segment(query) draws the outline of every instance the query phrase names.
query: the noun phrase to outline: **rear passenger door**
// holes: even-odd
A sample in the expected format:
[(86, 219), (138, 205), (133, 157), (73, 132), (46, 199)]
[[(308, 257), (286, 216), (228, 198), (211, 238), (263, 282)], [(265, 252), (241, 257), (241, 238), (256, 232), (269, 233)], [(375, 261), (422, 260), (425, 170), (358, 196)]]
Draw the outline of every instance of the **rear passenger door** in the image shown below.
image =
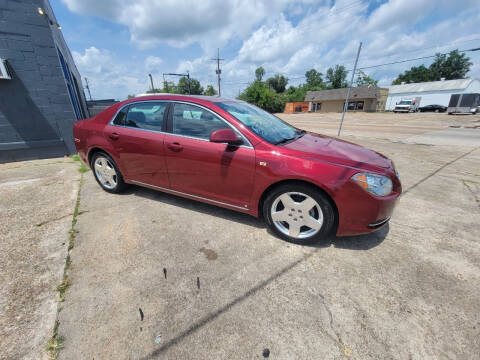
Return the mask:
[[(171, 188), (181, 192), (202, 197), (211, 200), (215, 200), (234, 207), (248, 208), (253, 187), (255, 164), (255, 153), (253, 148), (246, 138), (242, 146), (235, 147), (220, 143), (209, 142), (210, 135), (214, 130), (229, 128), (233, 128), (228, 122), (206, 108), (191, 104), (183, 103), (173, 103), (170, 112), (168, 127), (168, 132), (165, 136), (165, 155)], [(234, 130), (244, 138), (235, 128)]]
[(120, 165), (127, 180), (164, 187), (168, 187), (169, 184), (163, 147), (166, 116), (169, 103), (161, 101), (145, 101), (131, 104), (121, 109), (106, 130), (107, 135), (119, 158)]

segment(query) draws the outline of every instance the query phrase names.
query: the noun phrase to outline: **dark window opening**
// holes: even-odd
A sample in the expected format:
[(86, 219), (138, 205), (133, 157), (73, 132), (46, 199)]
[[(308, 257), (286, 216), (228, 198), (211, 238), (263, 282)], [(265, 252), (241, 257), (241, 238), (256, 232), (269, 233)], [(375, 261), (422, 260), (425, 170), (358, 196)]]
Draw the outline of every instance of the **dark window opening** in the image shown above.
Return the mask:
[(198, 138), (209, 140), (211, 132), (221, 129), (230, 129), (230, 127), (222, 120), (210, 112), (199, 107), (191, 105), (178, 103), (174, 105), (173, 120), (173, 133), (175, 134)]
[(126, 126), (156, 131), (162, 131), (164, 117), (167, 106), (167, 102), (148, 102), (135, 104), (129, 106), (127, 115), (125, 120), (118, 120), (120, 121), (124, 121)]

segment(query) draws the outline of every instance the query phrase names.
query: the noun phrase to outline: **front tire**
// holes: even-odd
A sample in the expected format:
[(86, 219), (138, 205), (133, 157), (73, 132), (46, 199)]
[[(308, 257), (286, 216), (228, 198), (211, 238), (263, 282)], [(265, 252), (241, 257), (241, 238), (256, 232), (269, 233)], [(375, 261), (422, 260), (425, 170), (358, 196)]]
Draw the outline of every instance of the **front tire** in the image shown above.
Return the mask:
[(292, 183), (279, 186), (269, 193), (263, 204), (263, 215), (268, 227), (275, 235), (289, 242), (300, 244), (310, 244), (324, 239), (331, 234), (335, 223), (335, 211), (329, 200), (319, 190), (312, 186), (305, 184), (296, 184)]
[(115, 162), (109, 155), (104, 152), (98, 152), (93, 155), (91, 162), (91, 167), (93, 171), (95, 179), (102, 188), (104, 190), (111, 193), (119, 193), (123, 191), (126, 187), (126, 183), (124, 182), (123, 177)]

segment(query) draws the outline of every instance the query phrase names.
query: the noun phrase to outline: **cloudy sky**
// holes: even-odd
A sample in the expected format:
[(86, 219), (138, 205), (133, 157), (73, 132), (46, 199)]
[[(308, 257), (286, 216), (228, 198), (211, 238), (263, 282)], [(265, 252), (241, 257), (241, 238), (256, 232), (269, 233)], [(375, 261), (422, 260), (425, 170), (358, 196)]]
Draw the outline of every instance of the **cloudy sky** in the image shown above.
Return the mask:
[[(352, 69), (359, 41), (364, 42), (358, 66), (363, 67), (421, 57), (458, 48), (462, 50), (480, 47), (480, 0), (388, 0), (289, 0), (216, 0), (50, 0), (67, 42), (83, 77), (89, 77), (93, 98), (108, 98), (125, 99), (127, 95), (145, 92), (149, 87), (148, 73), (152, 74), (156, 86), (161, 88), (162, 73), (189, 71), (192, 77), (199, 79), (204, 87), (208, 84), (216, 85), (215, 62), (211, 60), (219, 47), (222, 61), (222, 95), (234, 97), (251, 81), (256, 67), (264, 66), (268, 77), (277, 73), (286, 75), (294, 85), (304, 82), (304, 71), (314, 68), (324, 73), (329, 66), (340, 64)], [(414, 65), (429, 64), (431, 60), (427, 59), (364, 70), (383, 85), (387, 85), (400, 73)], [(474, 63), (469, 76), (480, 78), (480, 51), (467, 53)]]

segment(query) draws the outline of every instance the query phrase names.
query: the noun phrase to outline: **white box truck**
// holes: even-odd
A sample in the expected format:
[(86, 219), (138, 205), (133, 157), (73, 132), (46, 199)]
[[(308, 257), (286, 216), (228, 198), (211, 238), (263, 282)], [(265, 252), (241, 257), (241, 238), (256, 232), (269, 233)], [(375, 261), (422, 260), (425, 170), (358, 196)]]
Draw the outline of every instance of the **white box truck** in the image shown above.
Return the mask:
[(420, 103), (421, 97), (416, 97), (414, 98), (409, 98), (401, 99), (400, 102), (397, 102), (395, 107), (393, 111), (396, 113), (403, 112), (407, 113), (412, 112), (417, 112), (420, 105)]

